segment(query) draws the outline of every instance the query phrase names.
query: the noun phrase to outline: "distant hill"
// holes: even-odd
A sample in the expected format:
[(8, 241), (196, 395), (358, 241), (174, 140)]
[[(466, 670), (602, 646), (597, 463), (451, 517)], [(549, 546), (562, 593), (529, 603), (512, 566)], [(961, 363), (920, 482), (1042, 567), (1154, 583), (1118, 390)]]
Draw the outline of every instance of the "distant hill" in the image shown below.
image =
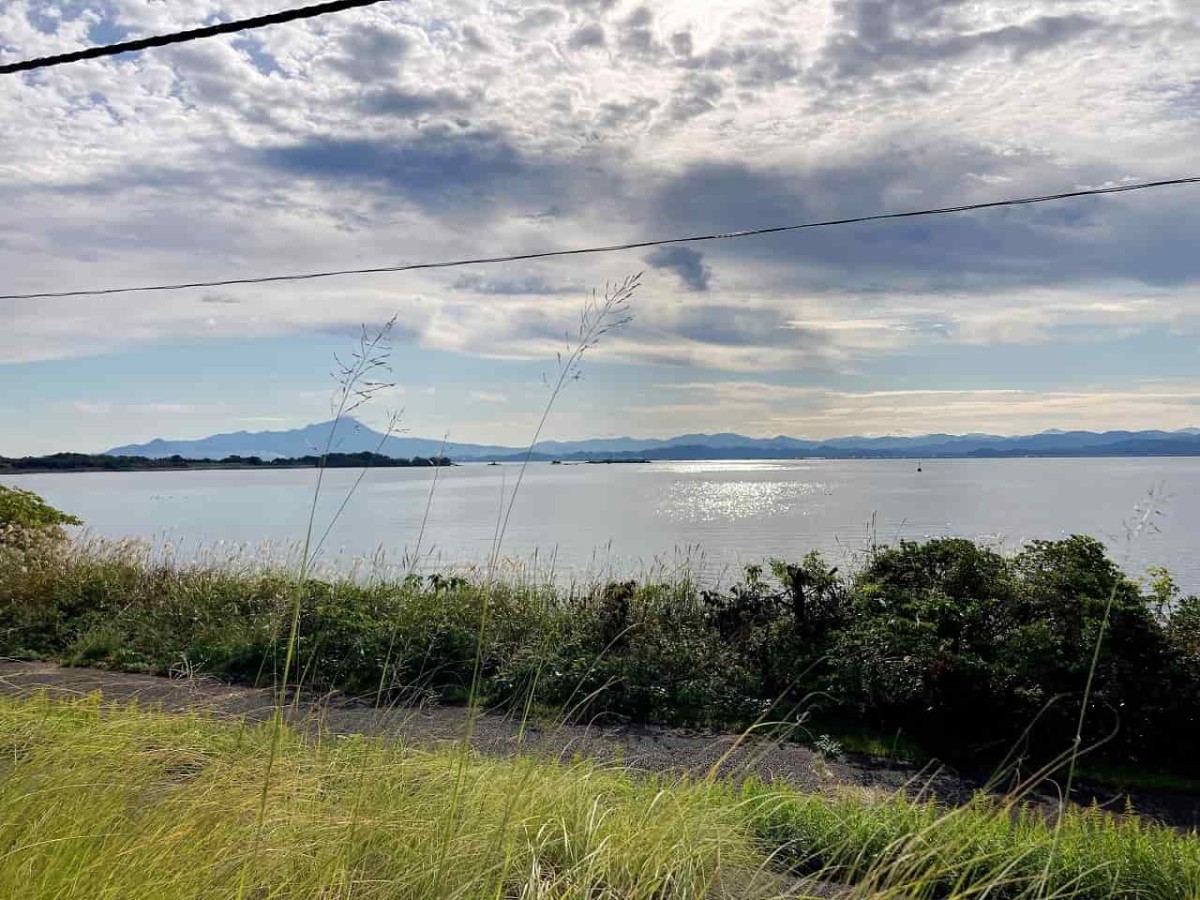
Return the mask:
[[(243, 431), (213, 435), (202, 439), (176, 441), (157, 439), (144, 444), (132, 444), (111, 448), (106, 454), (162, 458), (178, 455), (190, 459), (205, 458), (219, 459), (229, 456), (256, 456), (267, 460), (283, 457), (298, 457), (321, 452), (325, 447), (334, 422), (328, 421), (290, 430), (253, 432)], [(490, 459), (494, 455), (507, 455), (518, 451), (509, 447), (446, 443), (438, 440), (397, 436), (387, 437), (352, 418), (346, 418), (338, 426), (332, 450), (342, 453), (379, 452), (383, 455), (399, 458), (426, 457), (441, 455), (459, 459)]]
[[(535, 447), (532, 459), (582, 461), (598, 459), (667, 459), (902, 458), (950, 458), (1044, 456), (1200, 456), (1200, 427), (1177, 431), (1051, 431), (1024, 436), (930, 434), (916, 437), (850, 437), (819, 441), (787, 437), (753, 438), (735, 434), (687, 434), (665, 439), (599, 438), (580, 441), (543, 441)], [(333, 423), (323, 422), (292, 430), (219, 434), (196, 440), (172, 441), (161, 439), (111, 448), (107, 454), (156, 458), (175, 456), (219, 459), (230, 456), (257, 456), (266, 460), (310, 455), (323, 449)], [(377, 452), (396, 458), (428, 457), (442, 454), (456, 461), (515, 461), (525, 458), (526, 448), (447, 442), (433, 439), (383, 435), (350, 418), (339, 425), (332, 450), (342, 453)]]

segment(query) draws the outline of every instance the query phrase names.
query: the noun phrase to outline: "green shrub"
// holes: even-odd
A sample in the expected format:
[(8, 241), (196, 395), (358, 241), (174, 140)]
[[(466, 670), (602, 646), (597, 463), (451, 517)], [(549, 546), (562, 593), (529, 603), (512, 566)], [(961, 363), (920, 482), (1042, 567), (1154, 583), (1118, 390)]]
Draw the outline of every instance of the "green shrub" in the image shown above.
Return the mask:
[(82, 521), (49, 505), (36, 493), (22, 489), (0, 485), (0, 550), (6, 546), (24, 550), (34, 549), (49, 544), (59, 543), (66, 539), (62, 525), (81, 525)]
[(1085, 744), (1101, 743), (1094, 761), (1196, 774), (1200, 765), (1191, 749), (1200, 743), (1200, 600), (1175, 598), (1159, 580), (1145, 593), (1121, 573), (1092, 538), (1032, 543), (1012, 557), (961, 540), (943, 539), (879, 549), (857, 573), (842, 575), (817, 556), (747, 569), (739, 581), (724, 588), (702, 588), (692, 581), (601, 583), (560, 590), (546, 584), (473, 581), (438, 575), (365, 583), (335, 573), (296, 584), (295, 575), (261, 566), (163, 562), (138, 545), (99, 542), (63, 547), (51, 554), (0, 554), (0, 652), (167, 673), (180, 667), (241, 681), (274, 680), (290, 599), (301, 593), (297, 669), (307, 685), (398, 701), (430, 698), (453, 703), (467, 699), (478, 654), (482, 696), (488, 703), (520, 709), (531, 703), (579, 717), (602, 715), (673, 724), (743, 726), (761, 717), (795, 723), (799, 711), (823, 723), (850, 723), (867, 747), (869, 734), (907, 736), (934, 756), (990, 765), (1015, 747), (1026, 769), (1070, 748), (1097, 641), (1101, 637), (1084, 736)]

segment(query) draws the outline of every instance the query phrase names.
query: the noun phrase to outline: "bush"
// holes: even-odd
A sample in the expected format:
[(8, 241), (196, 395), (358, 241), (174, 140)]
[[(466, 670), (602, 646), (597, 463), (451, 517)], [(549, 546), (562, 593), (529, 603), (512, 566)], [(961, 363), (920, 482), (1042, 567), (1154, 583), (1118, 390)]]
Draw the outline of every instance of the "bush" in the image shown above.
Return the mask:
[(0, 485), (0, 548), (5, 546), (27, 549), (49, 543), (57, 543), (66, 539), (62, 525), (81, 525), (82, 521), (51, 506), (34, 492)]
[(1129, 761), (1167, 751), (1181, 736), (1179, 717), (1195, 710), (1199, 695), (1183, 673), (1198, 668), (1183, 661), (1152, 611), (1152, 601), (1106, 557), (1102, 544), (1089, 537), (1074, 536), (1061, 541), (1033, 541), (1014, 557), (1006, 557), (963, 540), (947, 539), (901, 545), (878, 553), (858, 576), (851, 591), (852, 614), (834, 638), (835, 686), (843, 700), (891, 729), (902, 725), (940, 753), (961, 757), (1009, 748), (1028, 726), (1026, 751), (1043, 759), (1071, 745), (1098, 642), (1084, 744), (1114, 739), (1111, 749)]
[(466, 700), (478, 657), (483, 700), (520, 709), (533, 703), (588, 717), (600, 714), (671, 724), (743, 726), (763, 716), (794, 722), (798, 707), (822, 724), (854, 722), (877, 734), (910, 734), (928, 752), (958, 761), (991, 764), (1012, 749), (1039, 762), (1070, 748), (1099, 640), (1084, 739), (1107, 762), (1171, 768), (1180, 774), (1200, 773), (1193, 749), (1200, 741), (1200, 599), (1182, 598), (1160, 575), (1145, 592), (1121, 573), (1093, 538), (1073, 537), (1059, 541), (1034, 541), (1011, 557), (957, 538), (880, 548), (857, 573), (843, 575), (814, 553), (798, 562), (749, 567), (733, 585), (703, 589), (688, 579), (670, 583), (611, 582), (564, 590), (545, 585), (472, 581), (439, 575), (363, 583), (335, 573), (297, 585), (294, 574), (259, 566), (176, 564), (157, 560), (142, 546), (98, 542), (64, 547), (51, 555), (0, 554), (0, 652), (167, 673), (180, 667), (237, 680), (274, 679), (296, 590), (302, 611), (296, 670), (308, 685), (393, 700)]

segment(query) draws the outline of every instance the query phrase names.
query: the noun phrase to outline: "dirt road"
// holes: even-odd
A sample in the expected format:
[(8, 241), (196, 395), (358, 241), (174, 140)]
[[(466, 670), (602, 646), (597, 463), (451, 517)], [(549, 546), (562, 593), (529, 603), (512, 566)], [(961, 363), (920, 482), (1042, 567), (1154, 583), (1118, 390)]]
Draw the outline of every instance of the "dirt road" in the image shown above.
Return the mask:
[[(603, 721), (584, 723), (531, 722), (524, 727), (512, 716), (490, 713), (476, 717), (472, 746), (482, 754), (507, 755), (518, 751), (565, 760), (577, 756), (649, 772), (685, 771), (703, 775), (715, 766), (722, 775), (754, 774), (765, 780), (783, 780), (802, 790), (816, 791), (842, 785), (936, 797), (946, 803), (961, 803), (981, 787), (981, 780), (940, 767), (921, 767), (874, 758), (847, 755), (831, 760), (796, 742), (741, 738), (737, 735)], [(272, 713), (272, 694), (265, 690), (227, 684), (208, 678), (173, 679), (88, 669), (62, 668), (49, 663), (0, 661), (0, 694), (20, 696), (43, 690), (58, 697), (83, 696), (99, 691), (110, 702), (137, 702), (175, 712), (200, 710), (220, 717), (264, 720)], [(380, 735), (426, 747), (460, 743), (466, 723), (466, 708), (445, 706), (379, 709), (335, 695), (302, 701), (293, 715), (297, 725), (331, 732)], [(1131, 799), (1140, 812), (1185, 828), (1200, 826), (1200, 796), (1164, 792), (1135, 794)], [(1117, 812), (1125, 808), (1126, 795), (1097, 785), (1081, 784), (1072, 798), (1088, 804), (1094, 799)], [(1048, 791), (1044, 802), (1053, 803)]]

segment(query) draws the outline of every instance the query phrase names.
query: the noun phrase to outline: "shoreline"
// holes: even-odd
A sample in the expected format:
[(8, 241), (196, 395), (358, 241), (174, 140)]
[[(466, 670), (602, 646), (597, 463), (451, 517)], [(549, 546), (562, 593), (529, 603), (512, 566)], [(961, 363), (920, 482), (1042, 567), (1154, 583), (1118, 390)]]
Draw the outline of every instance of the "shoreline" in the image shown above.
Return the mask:
[[(9, 475), (97, 474), (135, 474), (145, 472), (156, 472), (217, 471), (221, 470), (238, 471), (260, 471), (314, 469), (321, 468), (316, 465), (303, 464), (225, 465), (215, 463), (181, 466), (150, 466), (131, 468), (26, 468), (0, 469), (0, 476)], [(364, 468), (383, 469), (399, 469), (406, 468), (423, 469), (459, 467), (463, 464), (450, 462), (438, 466), (428, 465), (371, 465)], [(333, 471), (342, 469), (352, 471), (361, 468), (354, 466), (327, 466), (326, 470)]]
[[(592, 459), (552, 458), (537, 458), (528, 460), (528, 464), (563, 466), (588, 465), (651, 465), (663, 463), (834, 463), (842, 462), (873, 463), (899, 462), (933, 464), (941, 462), (997, 462), (1039, 460), (1200, 460), (1200, 454), (1012, 454), (991, 456), (971, 455), (930, 457), (926, 456), (863, 456), (725, 457), (617, 458)], [(0, 467), (0, 475), (45, 475), (49, 474), (167, 472), (229, 470), (234, 471), (258, 471), (312, 469), (321, 468), (315, 463), (270, 463), (254, 464), (236, 463), (224, 464), (218, 461), (190, 461), (185, 465), (142, 465), (126, 467), (80, 466), (76, 467), (24, 466)], [(399, 460), (365, 465), (325, 465), (326, 470), (346, 469), (457, 468), (475, 466), (513, 466), (526, 464), (524, 459), (501, 458), (496, 460), (483, 459), (451, 460), (437, 464), (408, 462)]]

